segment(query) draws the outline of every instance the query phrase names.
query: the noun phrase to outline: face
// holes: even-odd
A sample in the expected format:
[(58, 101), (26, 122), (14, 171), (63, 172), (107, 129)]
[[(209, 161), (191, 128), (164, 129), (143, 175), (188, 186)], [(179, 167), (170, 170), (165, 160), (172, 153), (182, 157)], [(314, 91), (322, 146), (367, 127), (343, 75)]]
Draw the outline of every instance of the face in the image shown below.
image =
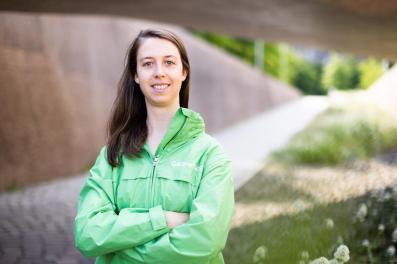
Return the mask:
[(149, 105), (160, 107), (175, 106), (179, 106), (179, 94), (182, 83), (187, 78), (187, 72), (183, 70), (183, 66), (179, 52), (176, 46), (168, 40), (156, 38), (144, 38), (137, 52), (137, 71), (134, 79), (140, 86), (141, 90), (145, 97), (146, 105), (151, 104)]

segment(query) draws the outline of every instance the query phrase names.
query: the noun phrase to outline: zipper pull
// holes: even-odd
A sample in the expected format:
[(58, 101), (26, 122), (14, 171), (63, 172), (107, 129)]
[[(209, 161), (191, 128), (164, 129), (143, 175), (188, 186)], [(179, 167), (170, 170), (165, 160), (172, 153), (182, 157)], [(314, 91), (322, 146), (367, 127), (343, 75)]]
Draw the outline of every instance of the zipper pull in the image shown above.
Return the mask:
[(159, 156), (155, 156), (153, 160), (153, 166), (156, 166), (157, 165), (158, 157)]

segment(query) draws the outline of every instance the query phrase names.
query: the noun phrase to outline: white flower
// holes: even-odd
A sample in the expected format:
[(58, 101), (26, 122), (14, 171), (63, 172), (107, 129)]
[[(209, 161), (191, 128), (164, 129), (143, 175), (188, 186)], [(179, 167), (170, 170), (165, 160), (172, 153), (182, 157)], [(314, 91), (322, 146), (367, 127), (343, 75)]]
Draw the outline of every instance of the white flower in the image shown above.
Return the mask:
[(266, 256), (267, 250), (267, 248), (266, 247), (262, 245), (263, 246), (258, 247), (255, 252), (253, 257), (253, 261), (254, 263), (258, 263), (264, 260)]
[(386, 251), (386, 254), (391, 257), (392, 256), (394, 256), (396, 252), (396, 247), (395, 249), (394, 245), (392, 245), (388, 247)]
[(378, 227), (379, 232), (383, 232), (385, 230), (385, 226), (382, 224), (381, 223)]
[(310, 256), (308, 251), (301, 251), (300, 256), (303, 260), (308, 260)]
[(319, 258), (314, 260), (309, 263), (311, 264), (329, 264), (329, 262), (325, 257), (321, 257)]
[(348, 247), (345, 245), (340, 245), (337, 249), (335, 253), (334, 254), (334, 258), (339, 261), (343, 263), (346, 262), (348, 262), (350, 258), (349, 253), (350, 253)]
[(331, 218), (327, 218), (326, 220), (325, 218), (325, 224), (327, 229), (333, 229), (334, 227), (334, 222)]
[(393, 231), (392, 236), (392, 240), (393, 242), (397, 242), (397, 228)]
[(305, 208), (305, 204), (302, 200), (298, 199), (297, 200), (296, 199), (292, 205), (293, 209), (298, 212), (304, 210)]
[(362, 203), (360, 206), (358, 211), (357, 212), (356, 216), (359, 220), (359, 221), (363, 222), (367, 214), (368, 210), (366, 204)]
[(365, 247), (369, 247), (370, 244), (368, 239), (364, 239), (362, 242), (362, 245)]

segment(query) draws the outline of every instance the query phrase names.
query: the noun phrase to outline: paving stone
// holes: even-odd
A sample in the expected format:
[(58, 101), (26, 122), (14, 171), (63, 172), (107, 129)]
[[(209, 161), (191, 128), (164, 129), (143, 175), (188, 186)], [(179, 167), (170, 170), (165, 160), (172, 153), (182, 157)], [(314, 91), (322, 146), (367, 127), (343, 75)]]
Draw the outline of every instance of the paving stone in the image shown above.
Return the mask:
[(79, 262), (81, 264), (94, 264), (95, 262), (95, 260), (93, 259), (85, 258), (81, 258)]
[(17, 258), (10, 258), (6, 256), (2, 256), (4, 257), (0, 257), (0, 263), (8, 264), (12, 264), (16, 263), (14, 264), (18, 263), (17, 260)]
[(8, 233), (14, 236), (18, 236), (20, 235), (20, 231), (18, 227), (16, 225), (9, 221), (5, 221), (0, 224), (5, 228), (5, 229)]
[(76, 209), (78, 193), (86, 176), (57, 181), (45, 185), (28, 188), (24, 190), (13, 193), (6, 193), (0, 194), (0, 211), (2, 212), (0, 218), (0, 263), (10, 264), (15, 263), (32, 263), (30, 264), (63, 263), (67, 264), (77, 263), (90, 264), (95, 262), (94, 259), (84, 257), (74, 246), (73, 225)]
[(43, 250), (41, 245), (29, 245), (29, 247), (27, 248), (25, 248), (24, 255), (26, 258), (31, 259), (38, 259), (42, 257), (42, 250)]
[(69, 259), (66, 258), (58, 260), (58, 264), (79, 264), (79, 261), (74, 259)]
[(0, 244), (2, 247), (15, 248), (19, 248), (21, 245), (19, 238), (8, 233), (2, 233), (0, 236)]
[(59, 257), (55, 255), (51, 254), (48, 254), (44, 256), (44, 259), (49, 262), (52, 262), (57, 263), (59, 259)]
[(32, 264), (32, 261), (28, 259), (19, 259), (18, 262), (20, 264)]
[(2, 257), (2, 261), (0, 261), (0, 263), (9, 263), (14, 262), (19, 258), (22, 256), (22, 252), (20, 248), (3, 248), (2, 250), (4, 254)]

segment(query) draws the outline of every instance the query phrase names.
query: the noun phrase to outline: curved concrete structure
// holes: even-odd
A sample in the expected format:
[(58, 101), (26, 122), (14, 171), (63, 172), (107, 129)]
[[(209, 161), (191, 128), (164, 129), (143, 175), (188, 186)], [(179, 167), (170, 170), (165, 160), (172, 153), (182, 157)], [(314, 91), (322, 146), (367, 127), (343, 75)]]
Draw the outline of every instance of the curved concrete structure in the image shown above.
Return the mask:
[(397, 66), (395, 66), (389, 70), (380, 78), (369, 88), (367, 93), (368, 97), (386, 111), (394, 116), (397, 123)]
[(192, 0), (178, 1), (174, 0), (164, 1), (149, 0), (139, 1), (119, 0), (115, 1), (97, 0), (86, 1), (68, 0), (60, 0), (56, 1), (46, 0), (37, 1), (31, 0), (2, 0), (0, 4), (0, 10), (11, 11), (81, 14), (95, 14), (121, 16), (135, 18), (139, 18), (176, 24), (197, 29), (253, 38), (262, 38), (267, 41), (284, 41), (302, 45), (348, 52), (358, 55), (372, 55), (397, 60), (397, 36), (396, 32), (397, 24), (397, 2), (385, 0), (372, 1), (368, 0), (359, 0), (353, 1), (343, 0), (241, 0), (232, 2), (224, 0), (208, 0), (196, 1)]
[[(4, 14), (0, 15), (0, 107), (0, 116), (2, 123), (0, 129), (0, 190), (31, 184), (36, 182), (79, 173), (87, 169), (96, 156), (105, 139), (105, 127), (111, 105), (115, 97), (116, 87), (124, 65), (124, 57), (130, 42), (140, 29), (160, 25), (141, 21), (120, 18), (23, 14)], [(264, 76), (258, 71), (220, 50), (192, 36), (181, 28), (161, 25), (176, 31), (186, 43), (192, 66), (191, 108), (200, 112), (206, 120), (208, 132), (213, 132), (282, 102), (295, 98), (299, 95), (297, 91), (269, 77)]]

